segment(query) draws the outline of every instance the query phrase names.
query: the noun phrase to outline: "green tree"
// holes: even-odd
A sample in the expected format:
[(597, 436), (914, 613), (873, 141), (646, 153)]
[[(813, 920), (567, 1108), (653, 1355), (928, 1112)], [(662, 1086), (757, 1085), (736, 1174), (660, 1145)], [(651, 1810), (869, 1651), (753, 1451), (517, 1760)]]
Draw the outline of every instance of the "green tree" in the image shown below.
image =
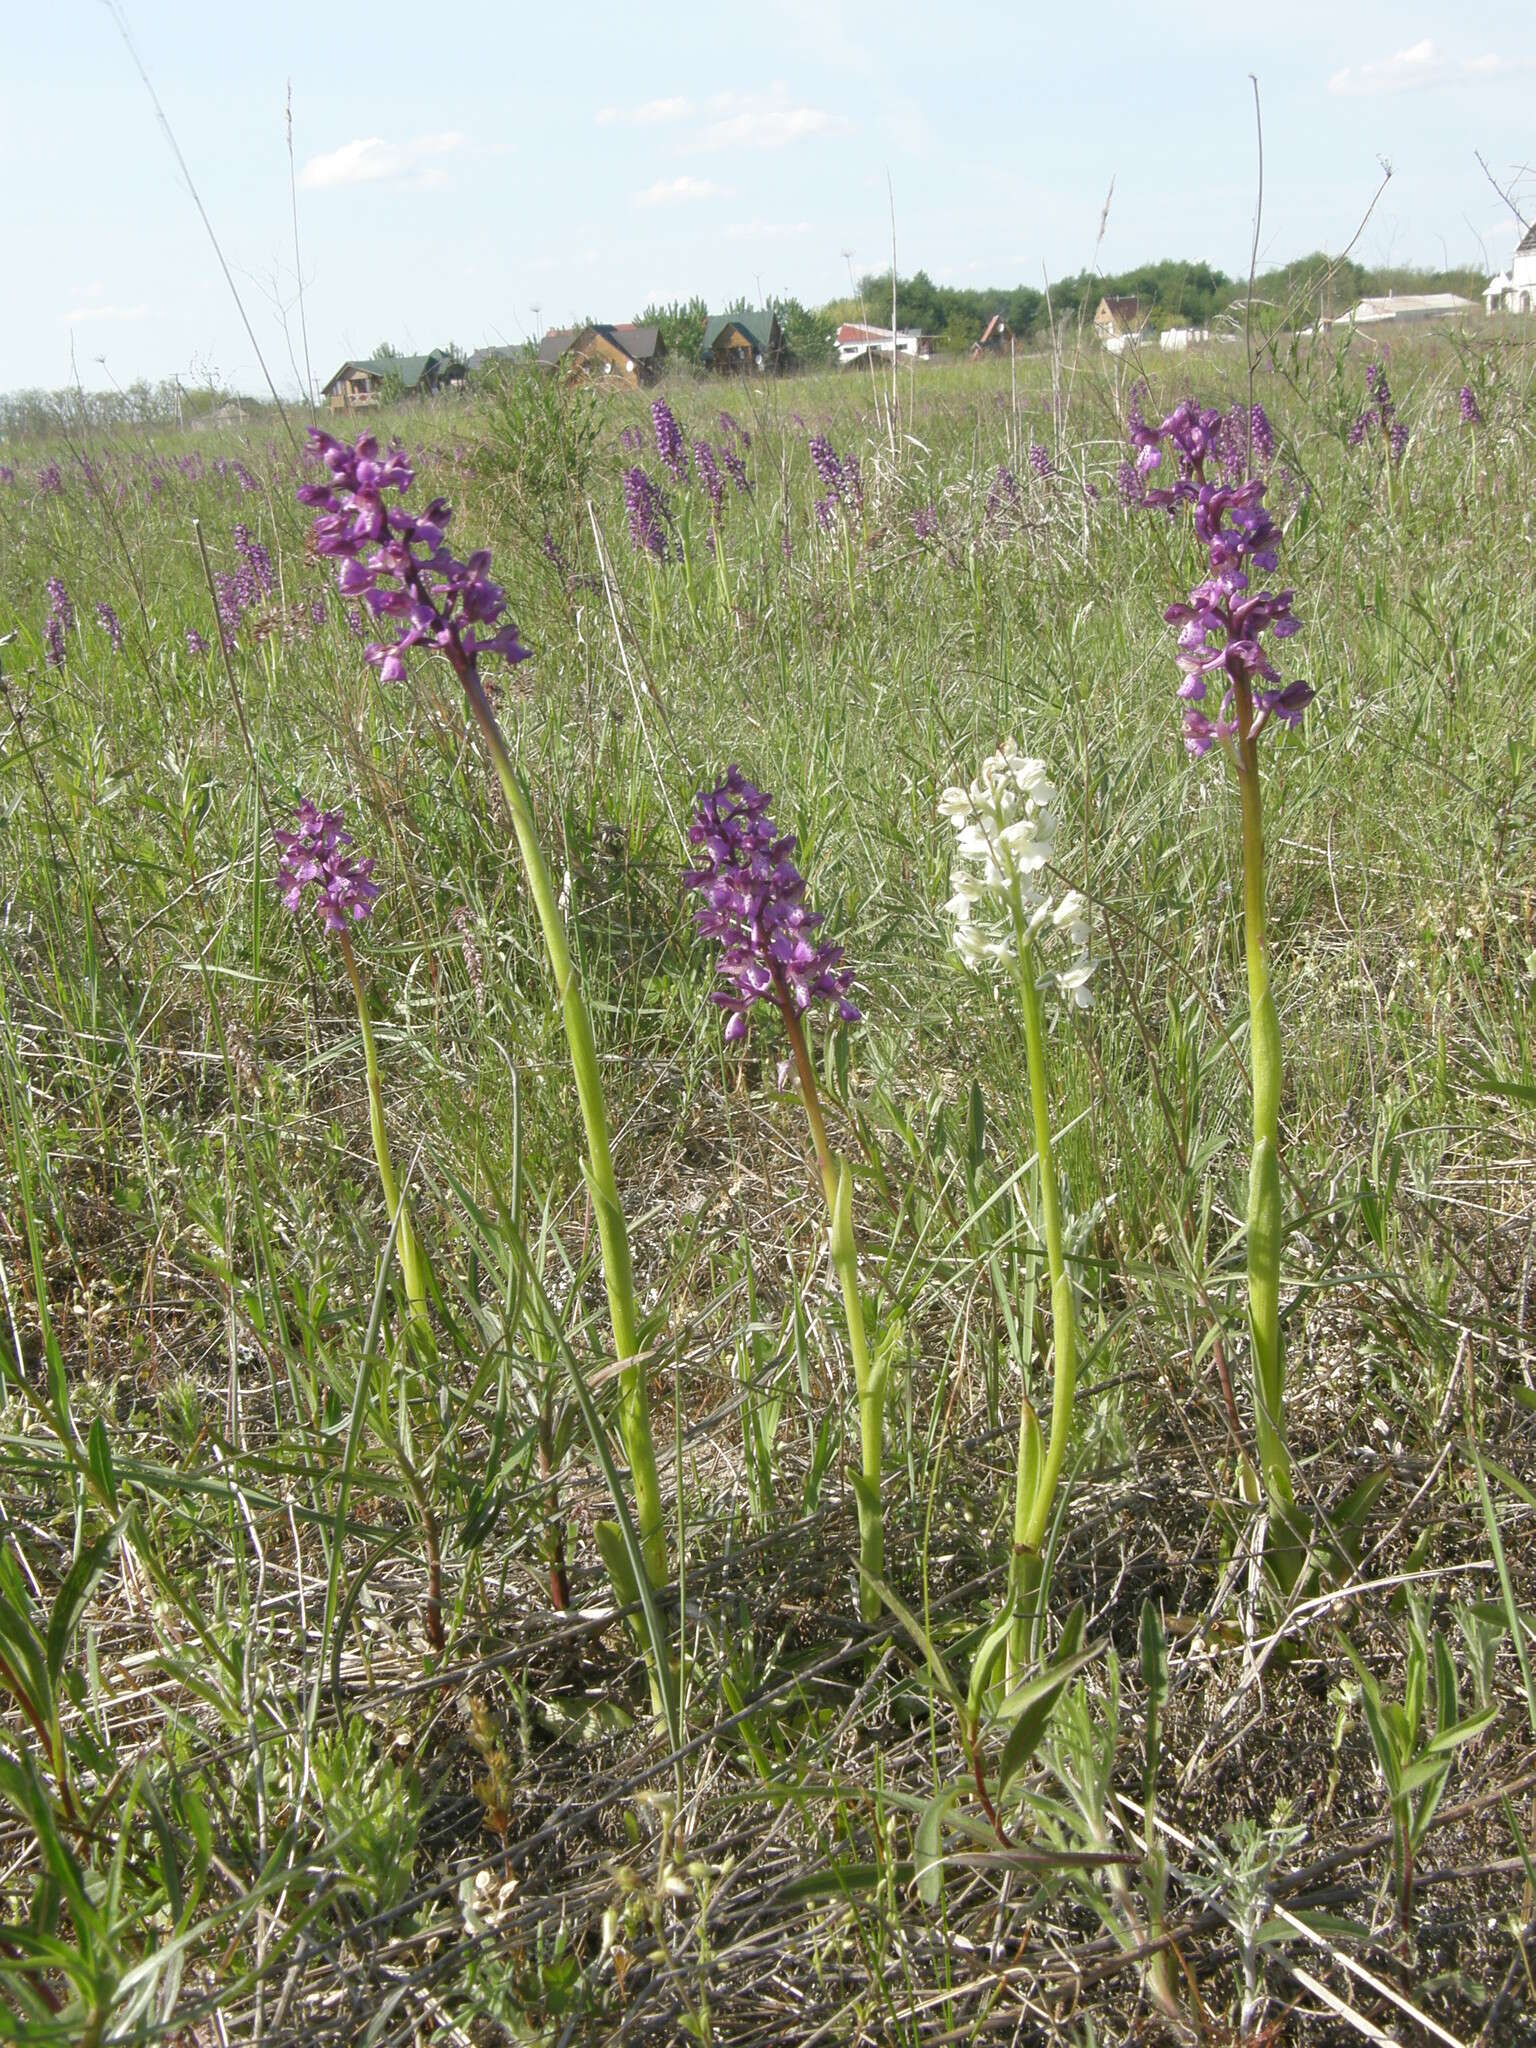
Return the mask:
[(695, 296), (688, 300), (648, 305), (639, 317), (639, 324), (657, 326), (668, 357), (697, 364), (702, 347), (705, 329), (709, 315), (707, 305), (701, 297)]

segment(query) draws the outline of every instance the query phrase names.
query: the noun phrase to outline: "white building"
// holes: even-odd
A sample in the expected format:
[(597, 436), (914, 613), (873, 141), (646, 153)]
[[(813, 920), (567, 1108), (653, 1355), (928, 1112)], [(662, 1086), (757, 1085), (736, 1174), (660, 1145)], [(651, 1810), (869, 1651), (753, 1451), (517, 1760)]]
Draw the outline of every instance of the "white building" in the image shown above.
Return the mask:
[(894, 334), (887, 328), (845, 321), (839, 328), (835, 337), (839, 366), (846, 366), (862, 361), (871, 356), (930, 357), (934, 351), (933, 339), (916, 331), (899, 329)]
[(1163, 329), (1158, 336), (1158, 345), (1161, 350), (1169, 352), (1184, 352), (1191, 346), (1209, 342), (1211, 337), (1209, 328), (1183, 326)]
[(1453, 293), (1438, 292), (1423, 294), (1388, 294), (1384, 296), (1362, 298), (1352, 310), (1323, 325), (1362, 327), (1462, 316), (1474, 310), (1472, 302)]
[(1536, 312), (1536, 226), (1532, 226), (1526, 233), (1514, 252), (1510, 273), (1501, 273), (1490, 280), (1483, 292), (1486, 311), (1490, 315), (1500, 311), (1519, 313)]

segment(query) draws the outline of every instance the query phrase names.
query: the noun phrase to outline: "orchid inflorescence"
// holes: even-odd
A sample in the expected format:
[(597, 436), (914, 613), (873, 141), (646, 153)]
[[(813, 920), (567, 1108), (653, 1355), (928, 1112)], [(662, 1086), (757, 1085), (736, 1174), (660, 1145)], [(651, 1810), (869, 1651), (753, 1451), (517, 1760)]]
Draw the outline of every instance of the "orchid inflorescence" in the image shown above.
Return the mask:
[(688, 456), (682, 428), (666, 399), (659, 397), (652, 402), (651, 413), (658, 455), (676, 483), (682, 484), (688, 476)]
[(813, 465), (826, 488), (825, 495), (815, 501), (814, 509), (819, 525), (829, 527), (840, 508), (855, 512), (862, 509), (864, 496), (862, 477), (857, 457), (850, 453), (846, 458), (838, 456), (828, 436), (819, 433), (811, 437), (808, 445)]
[(47, 579), (46, 588), (49, 600), (49, 614), (44, 628), (45, 660), (49, 667), (62, 668), (65, 662), (67, 638), (75, 623), (75, 613), (73, 603), (62, 579), (52, 576)]
[(637, 465), (625, 470), (624, 491), (631, 543), (636, 553), (647, 554), (659, 561), (667, 561), (670, 551), (671, 509), (666, 495), (642, 466)]
[[(1136, 453), (1134, 465), (1122, 465), (1118, 480), (1122, 501), (1175, 512), (1184, 504), (1194, 504), (1201, 488), (1209, 482), (1208, 465), (1214, 465), (1225, 483), (1238, 484), (1248, 475), (1254, 457), (1267, 464), (1274, 454), (1275, 435), (1262, 405), (1235, 404), (1225, 412), (1186, 398), (1154, 427), (1143, 418), (1139, 396), (1133, 395), (1128, 409), (1127, 432)], [(1161, 471), (1165, 446), (1173, 454), (1176, 473), (1171, 483), (1149, 488), (1145, 480), (1155, 471)]]
[(505, 619), (506, 595), (489, 577), (490, 552), (478, 549), (459, 561), (444, 543), (453, 512), (444, 498), (434, 498), (420, 514), (384, 501), (391, 490), (403, 498), (414, 482), (414, 472), (403, 450), (396, 448), (381, 456), (375, 438), (365, 435), (351, 447), (320, 429), (310, 429), (309, 450), (328, 470), (327, 482), (300, 487), (300, 501), (317, 509), (312, 535), (315, 552), (342, 560), (337, 585), (344, 597), (362, 599), (376, 620), (398, 622), (398, 637), (369, 644), (364, 655), (387, 683), (405, 678), (404, 652), (420, 644), (437, 645), (461, 672), (475, 669), (481, 656), (493, 655), (513, 665), (529, 657), (513, 622)]
[[(1168, 623), (1179, 626), (1179, 665), (1185, 674), (1178, 693), (1185, 702), (1185, 744), (1192, 756), (1204, 755), (1215, 742), (1254, 736), (1272, 718), (1295, 728), (1316, 692), (1303, 680), (1284, 681), (1263, 650), (1260, 637), (1267, 632), (1283, 640), (1300, 629), (1291, 609), (1294, 591), (1251, 591), (1249, 568), (1272, 572), (1277, 566), (1280, 532), (1264, 505), (1265, 482), (1253, 479), (1236, 487), (1199, 485), (1194, 502), (1194, 531), (1209, 553), (1210, 575), (1191, 590), (1188, 602), (1171, 604), (1164, 613)], [(1255, 714), (1242, 734), (1233, 710), (1239, 692), (1249, 690)], [(1201, 708), (1211, 681), (1222, 687), (1221, 705), (1214, 720)]]
[(853, 970), (842, 967), (843, 948), (811, 937), (824, 918), (804, 905), (806, 882), (794, 863), (796, 835), (780, 833), (771, 816), (772, 798), (748, 782), (735, 763), (715, 789), (698, 793), (688, 835), (699, 865), (685, 872), (684, 881), (703, 898), (695, 919), (700, 933), (719, 944), (718, 970), (727, 987), (714, 991), (712, 1001), (730, 1013), (723, 1034), (728, 1041), (744, 1038), (749, 1012), (757, 1001), (769, 1001), (787, 1015), (799, 1016), (821, 1001), (831, 1003), (843, 1021), (856, 1021), (861, 1014), (850, 998)]
[(1017, 479), (1006, 464), (998, 464), (985, 503), (985, 517), (987, 524), (1006, 523), (1018, 517), (1021, 511), (1022, 501)]
[(1410, 430), (1397, 415), (1384, 362), (1376, 361), (1368, 365), (1366, 380), (1367, 403), (1349, 427), (1346, 438), (1349, 448), (1359, 447), (1371, 430), (1379, 429), (1387, 441), (1390, 457), (1393, 463), (1400, 461), (1408, 443)]
[(1055, 826), (1051, 808), (1056, 792), (1043, 761), (1026, 756), (1008, 740), (985, 761), (968, 787), (947, 787), (939, 800), (939, 813), (956, 832), (956, 856), (947, 911), (955, 921), (954, 946), (966, 966), (977, 972), (1016, 961), (1021, 943), (1027, 948), (1050, 932), (1063, 933), (1072, 950), (1071, 964), (1048, 978), (1075, 1008), (1091, 1008), (1094, 965), (1089, 952), (1090, 924), (1086, 900), (1074, 889), (1053, 900), (1044, 875), (1054, 855)]
[(804, 905), (806, 883), (795, 864), (796, 837), (780, 833), (771, 815), (771, 800), (732, 764), (720, 785), (698, 793), (688, 835), (699, 862), (683, 879), (703, 900), (695, 919), (701, 935), (716, 942), (718, 971), (728, 986), (713, 993), (713, 1001), (728, 1012), (725, 1040), (743, 1038), (750, 1009), (761, 1000), (777, 1010), (798, 1079), (829, 1215), (828, 1247), (843, 1298), (859, 1415), (860, 1470), (853, 1480), (859, 1529), (859, 1603), (866, 1623), (879, 1617), (884, 1564), (881, 1483), (887, 1362), (871, 1357), (861, 1291), (850, 1168), (831, 1148), (802, 1017), (815, 1005), (829, 1003), (842, 1021), (857, 1021), (861, 1013), (850, 999), (853, 971), (843, 965), (843, 948), (814, 937), (823, 919)]
[(282, 856), (276, 879), (282, 901), (291, 914), (298, 915), (311, 890), (316, 910), (327, 933), (344, 933), (370, 916), (382, 887), (372, 880), (374, 858), (353, 858), (346, 850), (354, 844), (339, 811), (323, 811), (307, 796), (297, 806), (294, 829), (274, 828), (274, 836)]

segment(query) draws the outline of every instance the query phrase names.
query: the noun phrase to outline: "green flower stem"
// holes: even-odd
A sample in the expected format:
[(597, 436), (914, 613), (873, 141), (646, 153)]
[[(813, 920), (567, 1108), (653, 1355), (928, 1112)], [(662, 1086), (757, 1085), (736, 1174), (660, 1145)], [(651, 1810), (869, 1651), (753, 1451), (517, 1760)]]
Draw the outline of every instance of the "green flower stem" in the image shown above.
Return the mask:
[(539, 845), (530, 801), (474, 667), (467, 662), (458, 672), (493, 763), (510, 813), (559, 999), (588, 1147), (587, 1178), (596, 1216), (613, 1337), (619, 1362), (631, 1361), (619, 1375), (619, 1428), (634, 1487), (637, 1529), (652, 1587), (664, 1585), (667, 1575), (666, 1528), (651, 1425), (646, 1366), (639, 1359), (638, 1320), (627, 1229), (614, 1174), (596, 1046), (553, 884)]
[(1071, 1282), (1065, 1266), (1059, 1197), (1052, 1145), (1046, 1079), (1042, 1007), (1035, 979), (1033, 949), (1022, 936), (1026, 926), (1015, 886), (1016, 927), (1021, 937), (1017, 957), (1018, 982), (1024, 1015), (1027, 1058), (1051, 1294), (1054, 1365), (1050, 1432), (1026, 1509), (1024, 1504), (1026, 1442), (1030, 1417), (1021, 1429), (1019, 1484), (1016, 1492), (1014, 1569), (1018, 1589), (1025, 1593), (1033, 1582), (1066, 1451), (1076, 1384), (1077, 1333)]
[(827, 1136), (814, 1070), (800, 1017), (788, 1000), (779, 1004), (797, 1073), (831, 1221), (831, 1252), (840, 1283), (853, 1362), (860, 1428), (861, 1470), (856, 1492), (860, 1550), (860, 1612), (864, 1622), (878, 1621), (882, 1607), (877, 1587), (884, 1574), (883, 1527), (880, 1496), (883, 1447), (883, 1419), (886, 1372), (871, 1362), (857, 1272), (857, 1253), (851, 1219), (851, 1181), (847, 1166), (832, 1153)]
[(1247, 686), (1238, 685), (1239, 771), (1244, 867), (1244, 933), (1249, 992), (1253, 1119), (1253, 1143), (1247, 1225), (1250, 1342), (1254, 1369), (1255, 1421), (1260, 1471), (1272, 1505), (1285, 1506), (1293, 1501), (1291, 1469), (1284, 1431), (1284, 1366), (1279, 1307), (1279, 1284), (1283, 1210), (1278, 1158), (1278, 1121), (1282, 1076), (1281, 1046), (1278, 1016), (1270, 983), (1265, 925), (1264, 855), (1261, 790), (1256, 736), (1252, 730), (1252, 705)]
[(342, 953), (354, 991), (364, 1048), (371, 1132), (380, 1181), (391, 1220), (400, 1211), (396, 1246), (413, 1322), (420, 1328), (427, 1327), (427, 1289), (424, 1258), (407, 1210), (402, 1207), (388, 1143), (384, 1117), (379, 1064), (366, 992), (348, 932), (339, 933)]

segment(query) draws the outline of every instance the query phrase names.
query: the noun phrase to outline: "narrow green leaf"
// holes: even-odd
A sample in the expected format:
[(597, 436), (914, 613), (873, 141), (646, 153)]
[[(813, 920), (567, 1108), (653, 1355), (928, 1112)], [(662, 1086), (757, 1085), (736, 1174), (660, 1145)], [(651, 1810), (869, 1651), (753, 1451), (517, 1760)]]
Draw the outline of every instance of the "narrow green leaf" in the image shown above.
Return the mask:
[(943, 1888), (942, 1831), (944, 1818), (958, 1795), (958, 1787), (948, 1786), (927, 1803), (920, 1818), (914, 1840), (914, 1885), (920, 1900), (930, 1908), (938, 1904)]
[(1478, 1483), (1485, 1524), (1494, 1558), (1508, 1627), (1512, 1636), (1524, 1686), (1532, 1735), (1536, 1737), (1536, 1686), (1525, 1642), (1524, 1632), (1504, 1552), (1497, 1519), (1482, 1460), (1474, 1447), (1472, 1455)]
[(939, 1690), (957, 1712), (963, 1712), (963, 1698), (928, 1633), (913, 1614), (883, 1580), (872, 1580), (875, 1591), (922, 1653)]
[(987, 1630), (972, 1660), (967, 1691), (967, 1710), (973, 1725), (979, 1718), (985, 1693), (990, 1685), (1011, 1634), (1014, 1616), (1012, 1597), (1006, 1599), (998, 1616)]
[(70, 1567), (60, 1587), (49, 1622), (47, 1638), (47, 1667), (51, 1683), (56, 1689), (75, 1629), (113, 1555), (122, 1524), (120, 1519), (93, 1544), (81, 1552)]
[(1139, 1630), (1139, 1647), (1142, 1677), (1147, 1696), (1144, 1759), (1143, 1798), (1149, 1809), (1153, 1803), (1160, 1759), (1162, 1714), (1168, 1696), (1169, 1678), (1165, 1635), (1157, 1606), (1149, 1596), (1142, 1603)]
[(110, 1444), (103, 1416), (97, 1415), (91, 1423), (87, 1443), (87, 1463), (105, 1504), (115, 1516), (120, 1511), (115, 1471)]

